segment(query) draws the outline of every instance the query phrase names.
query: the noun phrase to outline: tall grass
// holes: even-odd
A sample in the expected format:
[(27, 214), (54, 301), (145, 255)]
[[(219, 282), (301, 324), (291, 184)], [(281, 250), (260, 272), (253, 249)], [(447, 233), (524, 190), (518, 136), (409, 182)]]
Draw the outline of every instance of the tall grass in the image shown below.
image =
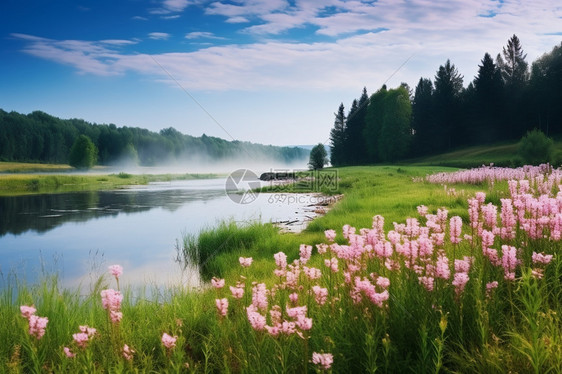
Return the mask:
[[(13, 344), (0, 347), (0, 366), (6, 372), (86, 372), (278, 372), (282, 373), (323, 371), (323, 366), (312, 359), (320, 354), (330, 354), (333, 359), (330, 370), (334, 372), (433, 373), (448, 372), (471, 373), (556, 373), (561, 371), (562, 353), (561, 326), (562, 266), (558, 242), (548, 238), (531, 238), (523, 226), (518, 226), (515, 237), (506, 241), (497, 236), (492, 247), (500, 249), (502, 244), (517, 245), (519, 262), (513, 280), (504, 279), (505, 269), (492, 264), (482, 251), (480, 239), (472, 231), (466, 202), (477, 191), (486, 190), (486, 204), (509, 196), (506, 184), (447, 187), (412, 180), (436, 169), (378, 167), (341, 169), (340, 179), (346, 198), (300, 235), (278, 234), (271, 225), (253, 224), (244, 227), (229, 221), (202, 232), (198, 238), (187, 238), (183, 246), (190, 260), (213, 265), (204, 270), (208, 277), (215, 277), (214, 286), (196, 292), (175, 288), (150, 300), (134, 300), (132, 290), (123, 290), (122, 321), (114, 325), (101, 305), (100, 291), (115, 284), (111, 278), (101, 278), (98, 287), (85, 295), (60, 289), (55, 278), (35, 288), (15, 283), (2, 292), (0, 299), (0, 338)], [(432, 227), (433, 218), (419, 216), (416, 207), (425, 204), (430, 214), (449, 206), (448, 216), (464, 216), (463, 234), (473, 234), (475, 239), (453, 243), (448, 218), (442, 229), (445, 234), (443, 245), (436, 244), (432, 254), (415, 258), (399, 251), (406, 243), (420, 240), (420, 235), (410, 232), (416, 222), (405, 217), (415, 217), (421, 227)], [(18, 306), (35, 304), (38, 315), (50, 318), (45, 335), (39, 341), (28, 334), (26, 320), (19, 315)], [(449, 260), (450, 277), (435, 278), (432, 292), (420, 280), (438, 260), (438, 249), (442, 249)], [(453, 282), (456, 271), (452, 261), (473, 255), (464, 291), (459, 292)], [(83, 324), (99, 329), (89, 346), (83, 350), (73, 346), (72, 335)], [(532, 251), (555, 255), (553, 260), (543, 267), (542, 279), (533, 274)], [(398, 231), (401, 247), (394, 245), (389, 264), (376, 245), (390, 240)], [(159, 341), (164, 332), (176, 338), (176, 346), (168, 349)], [(122, 356), (122, 348), (125, 343), (135, 351), (131, 362)], [(227, 300), (228, 308), (224, 317), (216, 308), (216, 300)], [(75, 358), (67, 358), (63, 352), (65, 345), (77, 353)], [(239, 257), (253, 257), (250, 267), (240, 265)], [(230, 287), (244, 289), (241, 298), (235, 297)], [(496, 288), (488, 289), (486, 285), (493, 281), (499, 282)], [(280, 260), (279, 252), (285, 252), (287, 265)], [(384, 215), (384, 225), (379, 218), (373, 220), (375, 213)], [(337, 268), (332, 266), (333, 258), (339, 262)]]

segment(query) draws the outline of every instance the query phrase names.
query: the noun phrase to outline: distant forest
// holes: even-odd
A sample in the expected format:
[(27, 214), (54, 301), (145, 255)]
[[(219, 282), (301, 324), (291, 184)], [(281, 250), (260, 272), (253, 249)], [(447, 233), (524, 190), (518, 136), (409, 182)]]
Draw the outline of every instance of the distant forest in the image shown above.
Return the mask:
[(207, 136), (195, 137), (183, 134), (171, 127), (157, 133), (145, 129), (133, 127), (118, 127), (113, 124), (93, 124), (80, 119), (60, 119), (40, 111), (36, 111), (26, 115), (15, 112), (7, 112), (0, 109), (0, 161), (10, 161), (56, 163), (68, 163), (70, 150), (76, 139), (81, 135), (86, 135), (98, 148), (98, 164), (107, 165), (117, 162), (132, 162), (147, 166), (155, 165), (175, 160), (179, 161), (192, 159), (214, 161), (236, 158), (258, 160), (274, 160), (287, 163), (306, 160), (310, 151), (297, 147), (282, 147), (237, 141), (228, 141), (220, 138)]
[(390, 89), (384, 86), (369, 97), (365, 87), (360, 98), (353, 101), (346, 115), (343, 103), (339, 106), (330, 135), (331, 162), (333, 166), (366, 164), (380, 162), (393, 162), (398, 160), (446, 152), (460, 147), (521, 139), (529, 130), (538, 129), (550, 137), (560, 136), (562, 132), (562, 43), (532, 63), (530, 70), (520, 40), (514, 34), (494, 60), (488, 52), (484, 54), (476, 76), (465, 89), (463, 84), (464, 78), (450, 60), (438, 68), (434, 80), (421, 77), (413, 92), (407, 84), (403, 83), (398, 88)]

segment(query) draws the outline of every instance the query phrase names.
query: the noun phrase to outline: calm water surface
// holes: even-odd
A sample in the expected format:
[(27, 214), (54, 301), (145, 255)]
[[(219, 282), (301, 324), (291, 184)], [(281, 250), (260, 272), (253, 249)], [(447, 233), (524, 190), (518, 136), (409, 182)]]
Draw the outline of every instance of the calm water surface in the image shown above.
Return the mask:
[(225, 179), (164, 182), (125, 190), (85, 192), (11, 197), (0, 197), (0, 289), (16, 278), (29, 284), (37, 283), (44, 274), (58, 274), (62, 285), (69, 288), (84, 287), (106, 271), (108, 265), (121, 264), (124, 268), (123, 283), (132, 285), (179, 286), (199, 286), (198, 270), (193, 268), (183, 269), (176, 261), (176, 242), (181, 242), (184, 234), (197, 234), (201, 228), (215, 226), (220, 220), (232, 219), (238, 222), (256, 221), (271, 222), (291, 220), (297, 217), (314, 216), (307, 199), (281, 198), (277, 195), (261, 194), (250, 204), (236, 204), (225, 194)]

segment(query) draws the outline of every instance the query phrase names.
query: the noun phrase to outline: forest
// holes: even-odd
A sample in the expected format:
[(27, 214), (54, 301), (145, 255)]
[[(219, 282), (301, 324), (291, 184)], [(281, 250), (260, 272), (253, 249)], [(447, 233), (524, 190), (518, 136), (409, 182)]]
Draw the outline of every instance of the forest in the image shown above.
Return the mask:
[(118, 127), (114, 124), (94, 124), (81, 119), (60, 119), (40, 111), (35, 111), (27, 115), (0, 109), (0, 161), (42, 162), (68, 164), (71, 147), (81, 134), (86, 136), (97, 146), (98, 164), (109, 165), (119, 162), (125, 162), (149, 166), (161, 164), (166, 162), (187, 160), (214, 161), (236, 158), (247, 159), (267, 159), (285, 163), (300, 162), (307, 159), (309, 151), (298, 147), (282, 147), (238, 141), (230, 141), (205, 135), (198, 137), (183, 134), (171, 127), (164, 129), (157, 133), (142, 128), (132, 127)]
[(530, 69), (520, 39), (514, 34), (494, 60), (488, 52), (483, 55), (476, 77), (465, 88), (463, 76), (449, 59), (439, 67), (433, 80), (421, 77), (413, 91), (405, 82), (395, 89), (388, 89), (385, 85), (369, 97), (365, 87), (360, 98), (353, 101), (347, 115), (343, 103), (339, 106), (330, 135), (331, 162), (333, 166), (359, 165), (394, 161), (447, 152), (461, 147), (517, 140), (535, 128), (552, 138), (562, 135), (562, 43), (533, 62)]

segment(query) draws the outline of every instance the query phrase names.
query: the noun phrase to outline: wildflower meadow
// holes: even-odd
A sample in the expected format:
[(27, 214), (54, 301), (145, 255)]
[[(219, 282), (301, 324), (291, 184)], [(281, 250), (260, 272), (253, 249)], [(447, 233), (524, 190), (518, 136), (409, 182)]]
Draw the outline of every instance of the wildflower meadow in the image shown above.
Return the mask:
[[(462, 200), (462, 209), (430, 204), (418, 204), (413, 215), (398, 222), (389, 222), (375, 211), (369, 228), (346, 226), (324, 229), (321, 240), (259, 258), (243, 251), (226, 276), (216, 275), (203, 290), (170, 290), (170, 297), (136, 301), (129, 290), (120, 290), (119, 281), (126, 276), (126, 270), (115, 264), (87, 297), (58, 288), (55, 280), (34, 290), (21, 286), (16, 296), (5, 291), (0, 302), (0, 339), (11, 343), (0, 348), (0, 362), (3, 372), (254, 372), (258, 373), (329, 372), (435, 373), (444, 372), (473, 373), (562, 373), (562, 326), (560, 322), (562, 291), (562, 262), (559, 257), (562, 237), (562, 171), (546, 166), (512, 169), (490, 167), (429, 175), (409, 183), (423, 185), (441, 185), (456, 186), (454, 201)], [(461, 186), (477, 185), (463, 192)]]

